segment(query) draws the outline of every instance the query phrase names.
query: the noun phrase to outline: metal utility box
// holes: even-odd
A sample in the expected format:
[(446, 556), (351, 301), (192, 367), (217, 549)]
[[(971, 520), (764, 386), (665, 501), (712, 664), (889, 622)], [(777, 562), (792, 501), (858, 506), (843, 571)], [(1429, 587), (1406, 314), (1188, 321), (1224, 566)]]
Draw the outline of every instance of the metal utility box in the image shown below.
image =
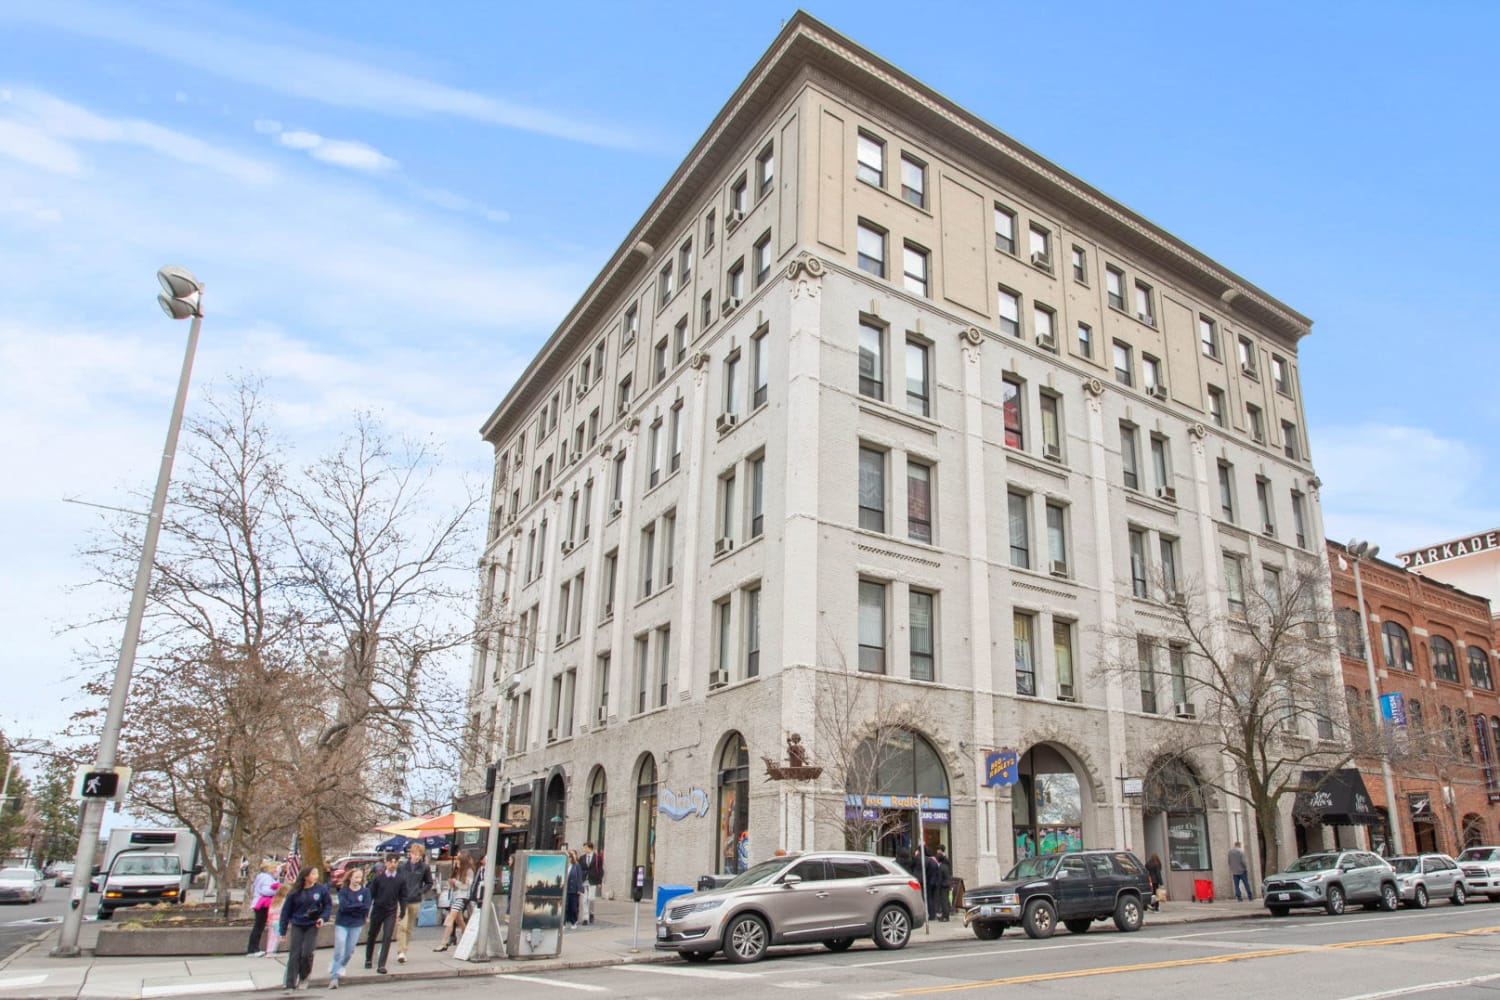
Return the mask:
[(567, 856), (561, 852), (540, 852), (518, 851), (513, 855), (511, 865), (511, 890), (509, 896), (509, 921), (506, 946), (507, 958), (555, 957), (560, 954), (566, 896)]

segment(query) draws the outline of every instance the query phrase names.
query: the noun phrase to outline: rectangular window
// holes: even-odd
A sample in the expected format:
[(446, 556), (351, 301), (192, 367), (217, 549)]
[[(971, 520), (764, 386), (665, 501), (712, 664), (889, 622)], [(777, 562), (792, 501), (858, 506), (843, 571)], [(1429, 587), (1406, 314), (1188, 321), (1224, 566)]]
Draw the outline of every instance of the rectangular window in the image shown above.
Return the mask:
[(636, 713), (643, 713), (647, 710), (649, 693), (649, 635), (642, 635), (635, 638), (636, 684)]
[(996, 203), (994, 207), (994, 219), (995, 245), (997, 249), (1012, 254), (1016, 253), (1016, 216), (1014, 212)]
[(665, 378), (668, 362), (669, 340), (664, 336), (653, 346), (652, 367), (653, 385), (660, 384)]
[(754, 287), (758, 288), (762, 286), (770, 275), (771, 267), (771, 234), (767, 230), (754, 245), (752, 258), (754, 270)]
[(737, 306), (742, 299), (745, 291), (744, 282), (744, 261), (741, 256), (732, 264), (726, 276), (726, 293), (729, 301), (723, 305), (726, 311)]
[(1059, 397), (1048, 392), (1041, 392), (1039, 397), (1041, 420), (1040, 426), (1044, 458), (1061, 461), (1061, 401)]
[(1152, 287), (1144, 282), (1137, 280), (1134, 285), (1135, 293), (1136, 314), (1139, 321), (1155, 327), (1155, 316)]
[(862, 446), (859, 450), (859, 527), (879, 532), (885, 532), (885, 452)]
[(901, 184), (901, 193), (904, 200), (919, 208), (925, 208), (926, 165), (903, 153), (900, 164)]
[(714, 678), (711, 679), (710, 686), (719, 686), (729, 679), (731, 668), (731, 653), (733, 638), (731, 628), (731, 605), (727, 598), (715, 603), (715, 626), (717, 634), (717, 664)]
[(1215, 425), (1222, 428), (1226, 426), (1225, 417), (1225, 399), (1223, 391), (1210, 385), (1207, 390), (1210, 417)]
[(674, 327), (673, 342), (674, 364), (679, 364), (685, 360), (688, 341), (688, 318), (685, 314)]
[(590, 528), (592, 504), (593, 478), (586, 479), (583, 487), (580, 511), (581, 519), (581, 538), (586, 541), (590, 536)]
[(1200, 315), (1199, 320), (1200, 336), (1202, 352), (1205, 356), (1216, 359), (1220, 358), (1220, 348), (1217, 327), (1215, 321), (1208, 317)]
[(732, 471), (720, 479), (720, 511), (721, 515), (720, 524), (720, 539), (733, 539), (735, 535), (735, 499), (736, 477)]
[(885, 329), (862, 319), (859, 328), (859, 350), (858, 359), (859, 391), (861, 395), (880, 400), (885, 400), (883, 382)]
[(657, 629), (657, 638), (658, 654), (656, 707), (663, 707), (667, 704), (668, 696), (668, 682), (670, 666), (670, 639), (671, 635), (669, 625)]
[(1138, 528), (1130, 528), (1128, 532), (1129, 552), (1133, 596), (1141, 598), (1149, 598), (1149, 572), (1146, 551), (1146, 531)]
[(627, 374), (620, 380), (617, 390), (617, 413), (622, 416), (627, 413), (631, 399), (632, 375)]
[(643, 599), (652, 595), (654, 591), (654, 576), (656, 529), (654, 523), (641, 530), (640, 541), (641, 565), (640, 595)]
[(1240, 337), (1237, 342), (1238, 358), (1242, 373), (1253, 378), (1257, 377), (1256, 352), (1253, 344), (1247, 337)]
[(1122, 471), (1124, 484), (1128, 489), (1136, 490), (1140, 489), (1138, 462), (1139, 462), (1137, 432), (1136, 427), (1121, 422), (1120, 431)]
[(858, 179), (883, 188), (884, 176), (884, 160), (885, 146), (884, 142), (861, 131), (857, 138), (857, 166), (856, 175)]
[(1036, 695), (1034, 640), (1033, 634), (1034, 619), (1032, 615), (1016, 612), (1014, 616), (1014, 651), (1016, 675), (1016, 690), (1019, 695)]
[(751, 354), (752, 408), (757, 408), (766, 403), (768, 394), (768, 365), (767, 361), (768, 335), (764, 330), (751, 338), (750, 346)]
[(1124, 282), (1124, 273), (1112, 265), (1106, 265), (1106, 288), (1108, 303), (1113, 308), (1123, 310), (1125, 305), (1123, 288)]
[(1054, 662), (1055, 666), (1058, 700), (1073, 701), (1077, 699), (1077, 692), (1075, 686), (1072, 632), (1073, 628), (1072, 623), (1054, 620), (1053, 629)]
[(588, 424), (588, 442), (591, 447), (597, 443), (600, 421), (600, 412), (597, 406), (590, 413)]
[(770, 192), (774, 182), (775, 169), (774, 148), (772, 144), (768, 144), (756, 159), (756, 177), (757, 197), (762, 197)]
[(603, 653), (598, 656), (596, 662), (595, 688), (597, 693), (595, 700), (596, 726), (602, 726), (607, 716), (609, 695), (609, 680), (611, 669), (611, 653)]
[(1261, 518), (1262, 532), (1267, 535), (1274, 536), (1275, 532), (1270, 493), (1270, 481), (1262, 477), (1256, 477), (1256, 490), (1258, 510)]
[(1133, 385), (1133, 371), (1132, 350), (1129, 346), (1118, 341), (1114, 341), (1112, 347), (1113, 352), (1114, 376), (1117, 382), (1128, 387)]
[(602, 380), (605, 375), (606, 340), (602, 340), (595, 346), (594, 357), (594, 380)]
[(613, 616), (614, 608), (614, 594), (617, 572), (618, 550), (613, 550), (606, 554), (602, 569), (601, 608), (601, 619), (607, 619)]
[(1177, 554), (1177, 544), (1176, 540), (1166, 536), (1159, 536), (1159, 549), (1163, 587), (1166, 591), (1168, 600), (1172, 600), (1178, 591)]
[(711, 248), (715, 245), (716, 237), (716, 211), (710, 210), (705, 217), (703, 240), (705, 249)]
[(908, 412), (923, 416), (931, 416), (931, 394), (930, 349), (928, 345), (909, 338), (906, 344), (906, 403)]
[(1152, 434), (1150, 443), (1153, 471), (1158, 496), (1164, 498), (1175, 495), (1175, 491), (1168, 493), (1172, 488), (1169, 454), (1169, 446), (1165, 437)]
[(1221, 460), (1217, 467), (1217, 474), (1220, 496), (1221, 514), (1224, 520), (1230, 523), (1235, 523), (1235, 510), (1232, 465)]
[(1165, 388), (1161, 374), (1161, 363), (1158, 359), (1150, 355), (1142, 354), (1143, 387), (1148, 395), (1165, 398)]
[(762, 535), (764, 528), (764, 497), (765, 463), (764, 455), (760, 455), (750, 461), (750, 537), (755, 538)]
[(1291, 395), (1291, 390), (1289, 376), (1289, 368), (1285, 359), (1273, 354), (1271, 360), (1273, 384), (1277, 391), (1284, 394)]
[(1305, 501), (1302, 493), (1292, 490), (1291, 499), (1296, 545), (1301, 548), (1307, 548), (1306, 531), (1306, 521), (1304, 505)]
[(913, 590), (909, 594), (910, 677), (914, 680), (933, 681), (935, 675), (934, 594)]
[(759, 670), (760, 640), (760, 605), (761, 589), (757, 586), (747, 589), (744, 593), (745, 633), (746, 650), (745, 677), (750, 678), (758, 676)]
[(712, 308), (712, 290), (708, 290), (703, 293), (700, 300), (700, 329), (706, 328), (712, 324), (714, 318)]
[(1264, 418), (1261, 409), (1253, 404), (1247, 404), (1246, 409), (1249, 427), (1253, 441), (1262, 445), (1265, 441), (1265, 435)]
[[(748, 206), (748, 183), (746, 175), (741, 173), (733, 183), (730, 190), (730, 207), (732, 214), (742, 217)], [(731, 218), (726, 221), (726, 229), (732, 228), (732, 224), (738, 220)]]
[(739, 411), (738, 395), (738, 371), (739, 353), (736, 351), (727, 356), (723, 364), (723, 373), (724, 381), (723, 390), (724, 414), (737, 415)]
[(640, 321), (638, 307), (633, 304), (625, 311), (621, 347), (622, 352), (629, 344), (633, 343), (639, 331)]
[(1017, 338), (1021, 337), (1020, 316), (1020, 295), (1001, 286), (998, 290), (998, 306), (999, 328), (1001, 332)]
[(886, 624), (886, 584), (861, 579), (858, 590), (859, 605), (858, 618), (859, 669), (864, 672), (885, 674)]
[(663, 307), (670, 301), (675, 290), (673, 282), (673, 263), (669, 260), (662, 268), (659, 275), (658, 292), (659, 292), (658, 307)]
[(1054, 312), (1046, 306), (1034, 303), (1034, 335), (1036, 344), (1048, 350), (1056, 351)]
[(1172, 644), (1168, 646), (1169, 665), (1174, 703), (1188, 703), (1188, 681), (1186, 665), (1186, 650), (1184, 646), (1177, 644)]
[(674, 472), (678, 470), (681, 464), (683, 424), (683, 403), (680, 401), (671, 408), (669, 428), (670, 451), (669, 468)]
[(1281, 571), (1271, 566), (1263, 566), (1262, 587), (1265, 600), (1272, 613), (1279, 613), (1281, 606), (1282, 595), (1281, 584)]
[(1087, 259), (1085, 250), (1081, 247), (1074, 245), (1071, 250), (1071, 263), (1074, 280), (1079, 283), (1087, 285)]
[(1066, 514), (1064, 508), (1060, 505), (1049, 503), (1046, 507), (1046, 521), (1050, 569), (1053, 575), (1068, 576), (1068, 557), (1066, 523)]
[(1029, 528), (1029, 496), (1013, 492), (1008, 494), (1008, 514), (1010, 557), (1010, 563), (1012, 567), (1027, 569), (1031, 567), (1029, 548), (1030, 541)]
[(1156, 676), (1154, 660), (1155, 648), (1153, 643), (1145, 637), (1138, 637), (1137, 648), (1141, 703), (1141, 711), (1153, 714), (1158, 712), (1156, 685)]
[(931, 466), (908, 459), (907, 466), (907, 518), (909, 539), (930, 544), (932, 540), (931, 500), (932, 472)]
[(678, 254), (678, 270), (682, 287), (687, 287), (691, 278), (694, 259), (691, 237), (680, 246)]
[(929, 255), (927, 250), (908, 242), (903, 245), (903, 264), (904, 286), (908, 292), (924, 297), (928, 296), (928, 275)]
[(1002, 380), (1002, 410), (1005, 434), (1005, 445), (1019, 449), (1024, 449), (1023, 406), (1023, 394), (1020, 382), (1007, 378)]
[(1093, 355), (1092, 348), (1092, 330), (1088, 324), (1080, 322), (1077, 325), (1077, 336), (1078, 352), (1081, 357), (1092, 359)]
[(663, 587), (673, 584), (675, 565), (675, 534), (676, 514), (674, 509), (665, 513), (662, 518), (661, 543), (661, 583)]
[(860, 221), (857, 226), (857, 262), (859, 268), (877, 277), (884, 278), (886, 273), (886, 232), (864, 221)]
[(1296, 425), (1290, 421), (1282, 420), (1281, 427), (1284, 453), (1287, 458), (1298, 461), (1300, 450), (1298, 444), (1298, 437)]
[[(611, 498), (615, 503), (615, 508), (619, 507), (622, 497), (626, 452), (622, 449), (615, 457), (613, 465), (613, 471), (611, 489)], [(618, 508), (611, 512), (618, 513)]]
[(1050, 231), (1034, 224), (1029, 227), (1029, 245), (1030, 259), (1033, 264), (1050, 270), (1051, 266), (1050, 242), (1051, 236)]
[(1232, 613), (1243, 615), (1246, 609), (1242, 557), (1226, 552), (1223, 555), (1223, 568), (1226, 596), (1229, 609)]

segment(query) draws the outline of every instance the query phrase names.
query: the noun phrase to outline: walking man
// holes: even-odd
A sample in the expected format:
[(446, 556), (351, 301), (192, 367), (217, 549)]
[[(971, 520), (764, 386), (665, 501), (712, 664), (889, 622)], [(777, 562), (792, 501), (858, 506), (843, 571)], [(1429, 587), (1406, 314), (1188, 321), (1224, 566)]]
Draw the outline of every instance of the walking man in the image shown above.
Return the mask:
[(425, 859), (425, 848), (422, 843), (415, 841), (408, 846), (408, 860), (400, 865), (397, 876), (401, 883), (400, 908), (397, 926), (397, 962), (405, 964), (411, 937), (424, 896), (434, 887), (434, 876)]
[(952, 887), (952, 865), (951, 860), (946, 853), (944, 848), (941, 844), (936, 847), (935, 856), (938, 862), (938, 872), (937, 919), (945, 922), (950, 920), (950, 906)]
[(580, 921), (585, 924), (592, 924), (594, 920), (593, 909), (595, 900), (599, 897), (603, 876), (603, 865), (602, 854), (596, 851), (594, 844), (590, 841), (583, 844), (583, 852), (580, 858), (580, 863), (584, 880), (584, 890), (582, 895)]
[(377, 938), (382, 938), (377, 972), (384, 975), (387, 971), (387, 961), (401, 904), (401, 883), (398, 873), (398, 860), (396, 854), (387, 854), (382, 867), (370, 879), (371, 903), (369, 932), (366, 942), (364, 968), (370, 969)]
[(1249, 880), (1247, 858), (1240, 842), (1236, 841), (1228, 853), (1228, 862), (1230, 871), (1232, 875), (1235, 894), (1237, 901), (1241, 900), (1241, 885), (1244, 889), (1244, 899), (1253, 901), (1254, 897)]

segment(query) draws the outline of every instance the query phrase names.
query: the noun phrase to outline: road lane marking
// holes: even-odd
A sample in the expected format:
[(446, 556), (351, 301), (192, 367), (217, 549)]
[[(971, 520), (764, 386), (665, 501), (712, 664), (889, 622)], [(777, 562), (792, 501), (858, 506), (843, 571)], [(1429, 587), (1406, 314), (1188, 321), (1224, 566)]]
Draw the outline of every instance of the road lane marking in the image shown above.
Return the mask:
[(150, 998), (194, 994), (253, 991), (257, 987), (252, 979), (211, 982), (199, 982), (142, 987), (141, 994), (142, 998)]
[(1481, 984), (1500, 979), (1500, 974), (1472, 977), (1468, 979), (1434, 982), (1373, 993), (1369, 993), (1342, 998), (1339, 1000), (1384, 1000), (1388, 998), (1442, 989), (1457, 988)]
[(21, 988), (42, 985), (47, 980), (47, 974), (35, 975), (0, 979), (0, 989)]
[(620, 966), (625, 971), (694, 978), (742, 980), (748, 978), (759, 978), (763, 974), (759, 972), (734, 972), (721, 970), (689, 968), (675, 968), (642, 964)]
[(981, 981), (915, 988), (898, 991), (897, 995), (907, 996), (959, 991), (1008, 985), (1016, 985), (1123, 973), (1228, 963), (1262, 958), (1314, 953), (1327, 950), (1424, 942), (1500, 932), (1500, 926), (1461, 931), (1443, 932), (1316, 945), (1258, 949), (1212, 956), (1029, 974)]
[(536, 976), (520, 974), (500, 974), (495, 977), (500, 981), (505, 983), (516, 981), (535, 983), (562, 988), (593, 992), (602, 992), (607, 991), (608, 987), (590, 984), (569, 982)]

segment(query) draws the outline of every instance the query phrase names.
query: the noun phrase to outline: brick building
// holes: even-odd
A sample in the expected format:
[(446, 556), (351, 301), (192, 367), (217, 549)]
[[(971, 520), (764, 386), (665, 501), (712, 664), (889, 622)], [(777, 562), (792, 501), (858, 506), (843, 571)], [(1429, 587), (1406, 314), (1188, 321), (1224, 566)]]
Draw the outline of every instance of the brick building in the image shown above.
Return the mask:
[[(1392, 764), (1396, 809), (1390, 812), (1378, 760), (1360, 760), (1360, 768), (1377, 810), (1399, 826), (1401, 847), (1406, 851), (1459, 851), (1463, 846), (1500, 840), (1500, 700), (1495, 687), (1496, 656), (1490, 601), (1381, 560), (1366, 558), (1360, 565), (1367, 616), (1367, 636), (1383, 710), (1395, 729)], [(1374, 708), (1361, 644), (1353, 560), (1344, 546), (1329, 542), (1329, 560), (1347, 704), (1351, 720), (1372, 726)], [(1373, 829), (1374, 846), (1392, 848), (1389, 830)]]

